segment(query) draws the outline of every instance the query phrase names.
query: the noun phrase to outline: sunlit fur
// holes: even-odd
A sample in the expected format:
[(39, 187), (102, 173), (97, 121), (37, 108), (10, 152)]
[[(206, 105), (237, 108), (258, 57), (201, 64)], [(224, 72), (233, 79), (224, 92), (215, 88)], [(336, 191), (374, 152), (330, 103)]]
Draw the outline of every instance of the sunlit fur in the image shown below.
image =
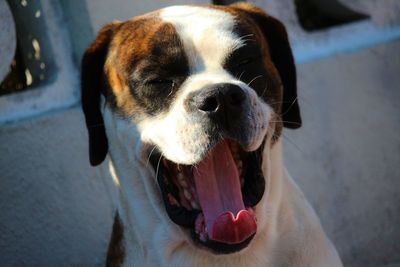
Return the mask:
[[(171, 266), (175, 267), (236, 266), (253, 266), (330, 267), (341, 266), (337, 253), (323, 232), (318, 219), (301, 192), (287, 173), (282, 162), (282, 143), (280, 138), (272, 144), (272, 136), (274, 123), (271, 119), (272, 109), (247, 85), (233, 77), (222, 68), (223, 61), (232, 50), (242, 45), (240, 38), (232, 33), (232, 29), (235, 18), (227, 12), (211, 8), (197, 7), (171, 7), (160, 11), (160, 18), (173, 24), (181, 38), (190, 62), (191, 74), (181, 87), (178, 95), (169, 110), (154, 117), (144, 119), (139, 123), (116, 116), (108, 106), (104, 105), (103, 114), (109, 142), (109, 158), (100, 166), (112, 177), (119, 189), (118, 210), (125, 229), (124, 240), (125, 259), (123, 266)], [(201, 159), (201, 150), (208, 141), (200, 125), (190, 125), (182, 103), (190, 92), (200, 90), (204, 85), (228, 82), (239, 85), (249, 97), (252, 108), (247, 115), (254, 125), (252, 141), (244, 148), (250, 151), (258, 148), (263, 140), (266, 139), (263, 155), (262, 168), (266, 183), (266, 191), (262, 199), (255, 208), (257, 219), (257, 233), (247, 248), (234, 254), (216, 255), (194, 245), (188, 231), (172, 222), (166, 213), (154, 171), (149, 162), (149, 157), (156, 145), (164, 156), (178, 163), (193, 164)]]

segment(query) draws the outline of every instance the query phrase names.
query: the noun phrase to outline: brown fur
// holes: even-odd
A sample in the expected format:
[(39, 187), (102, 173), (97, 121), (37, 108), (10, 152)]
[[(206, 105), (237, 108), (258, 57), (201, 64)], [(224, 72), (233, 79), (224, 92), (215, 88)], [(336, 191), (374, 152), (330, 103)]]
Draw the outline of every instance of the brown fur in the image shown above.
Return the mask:
[(239, 11), (241, 15), (252, 19), (255, 23), (256, 28), (260, 29), (264, 37), (268, 44), (268, 50), (270, 55), (271, 61), (267, 60), (267, 62), (272, 62), (277, 70), (282, 81), (283, 89), (283, 94), (281, 115), (283, 122), (283, 126), (295, 129), (301, 127), (301, 119), (297, 96), (297, 87), (295, 63), (290, 46), (286, 30), (283, 24), (278, 20), (264, 12), (264, 11), (257, 6), (242, 2), (240, 3), (236, 3), (230, 6), (235, 10)]
[[(86, 51), (82, 63), (82, 103), (89, 132), (90, 156), (92, 165), (97, 165), (103, 161), (108, 150), (104, 127), (99, 106), (100, 92), (104, 93), (111, 108), (121, 115), (130, 117), (151, 114), (159, 111), (160, 106), (166, 106), (174, 99), (174, 93), (185, 79), (185, 75), (181, 73), (174, 80), (179, 81), (170, 88), (166, 88), (168, 94), (162, 103), (147, 100), (157, 97), (144, 97), (140, 98), (140, 94), (133, 96), (136, 91), (137, 84), (131, 84), (134, 75), (138, 81), (143, 79), (141, 75), (158, 64), (164, 66), (169, 61), (170, 66), (185, 65), (173, 63), (169, 57), (170, 51), (174, 51), (174, 46), (163, 54), (156, 54), (160, 51), (154, 51), (158, 44), (166, 45), (172, 41), (179, 44), (179, 38), (173, 26), (160, 20), (157, 11), (122, 22), (114, 22), (106, 25), (99, 32), (96, 39)], [(260, 49), (266, 76), (253, 81), (249, 79), (251, 85), (274, 109), (276, 113), (281, 115), (277, 120), (275, 136), (279, 136), (283, 126), (291, 128), (297, 128), (301, 126), (301, 118), (297, 100), (295, 67), (286, 32), (284, 27), (280, 22), (252, 4), (244, 3), (237, 3), (229, 6), (209, 6), (213, 8), (220, 9), (231, 13), (240, 19), (242, 27), (247, 31), (254, 34), (254, 39)], [(157, 61), (149, 66), (149, 54), (157, 55)], [(270, 90), (265, 90), (265, 84), (268, 84)], [(138, 86), (143, 86), (139, 81)], [(186, 61), (182, 59), (180, 63)]]
[(125, 253), (124, 249), (123, 240), (124, 229), (121, 221), (120, 220), (118, 213), (115, 214), (114, 220), (110, 242), (108, 248), (106, 263), (106, 267), (118, 267), (122, 266), (124, 259)]
[[(139, 116), (144, 112), (151, 110), (153, 103), (141, 102), (137, 95), (131, 95), (141, 89), (129, 83), (133, 80), (143, 81), (147, 75), (157, 69), (164, 71), (162, 65), (166, 69), (170, 68), (175, 68), (172, 63), (175, 59), (173, 53), (166, 53), (168, 45), (179, 43), (180, 41), (175, 29), (171, 24), (162, 21), (158, 18), (153, 16), (157, 13), (151, 13), (151, 15), (143, 16), (124, 22), (118, 30), (114, 37), (110, 46), (111, 51), (108, 56), (105, 66), (105, 71), (109, 85), (107, 89), (107, 101), (116, 111), (125, 116)], [(169, 93), (169, 101), (172, 100), (173, 94)], [(175, 83), (175, 89), (178, 88), (179, 83)], [(173, 65), (171, 67), (167, 64)]]

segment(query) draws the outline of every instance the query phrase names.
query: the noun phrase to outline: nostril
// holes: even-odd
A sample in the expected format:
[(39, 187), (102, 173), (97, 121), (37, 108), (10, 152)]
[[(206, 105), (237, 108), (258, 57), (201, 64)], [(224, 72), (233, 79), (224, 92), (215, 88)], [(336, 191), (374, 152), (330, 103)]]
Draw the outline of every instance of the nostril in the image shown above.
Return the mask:
[(219, 104), (219, 103), (216, 97), (212, 96), (213, 97), (207, 97), (201, 105), (199, 105), (198, 109), (202, 111), (209, 112), (213, 112), (217, 111)]
[(233, 106), (237, 106), (241, 105), (244, 101), (246, 97), (246, 96), (242, 89), (238, 88), (237, 90), (231, 90), (228, 94), (228, 98), (229, 104), (231, 104)]
[(243, 109), (247, 98), (248, 97), (245, 91), (239, 86), (232, 84), (225, 83), (221, 84), (216, 84), (210, 85), (205, 87), (200, 90), (196, 91), (190, 93), (185, 101), (185, 107), (188, 111), (193, 112), (201, 112), (205, 115), (210, 116), (223, 116), (221, 117), (227, 116), (231, 117), (236, 115), (239, 116)]

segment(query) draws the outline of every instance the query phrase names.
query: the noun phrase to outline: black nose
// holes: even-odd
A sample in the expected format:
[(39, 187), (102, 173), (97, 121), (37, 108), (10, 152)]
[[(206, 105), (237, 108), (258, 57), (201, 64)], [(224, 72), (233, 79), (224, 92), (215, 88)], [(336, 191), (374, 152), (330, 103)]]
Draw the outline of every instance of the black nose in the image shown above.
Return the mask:
[(234, 84), (225, 83), (221, 84), (210, 85), (190, 94), (188, 97), (188, 107), (191, 112), (197, 112), (202, 116), (206, 116), (217, 123), (221, 124), (222, 126), (229, 127), (233, 126), (235, 123), (241, 116), (245, 107), (244, 103), (245, 103), (247, 96), (241, 87)]

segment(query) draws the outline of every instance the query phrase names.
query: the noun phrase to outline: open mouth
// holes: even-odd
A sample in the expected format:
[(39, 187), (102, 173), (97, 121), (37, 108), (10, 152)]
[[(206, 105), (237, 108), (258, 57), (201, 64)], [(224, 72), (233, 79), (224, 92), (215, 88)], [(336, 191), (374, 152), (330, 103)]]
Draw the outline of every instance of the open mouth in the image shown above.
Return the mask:
[(151, 162), (157, 173), (157, 180), (160, 187), (167, 212), (171, 220), (177, 224), (190, 230), (193, 240), (199, 245), (209, 249), (215, 253), (231, 253), (241, 250), (249, 244), (257, 230), (257, 219), (253, 208), (262, 198), (265, 188), (265, 181), (261, 169), (263, 144), (257, 150), (250, 152), (244, 151), (236, 141), (226, 139), (221, 141), (211, 149), (203, 160), (194, 165), (185, 165), (177, 164), (163, 157), (152, 155)]

